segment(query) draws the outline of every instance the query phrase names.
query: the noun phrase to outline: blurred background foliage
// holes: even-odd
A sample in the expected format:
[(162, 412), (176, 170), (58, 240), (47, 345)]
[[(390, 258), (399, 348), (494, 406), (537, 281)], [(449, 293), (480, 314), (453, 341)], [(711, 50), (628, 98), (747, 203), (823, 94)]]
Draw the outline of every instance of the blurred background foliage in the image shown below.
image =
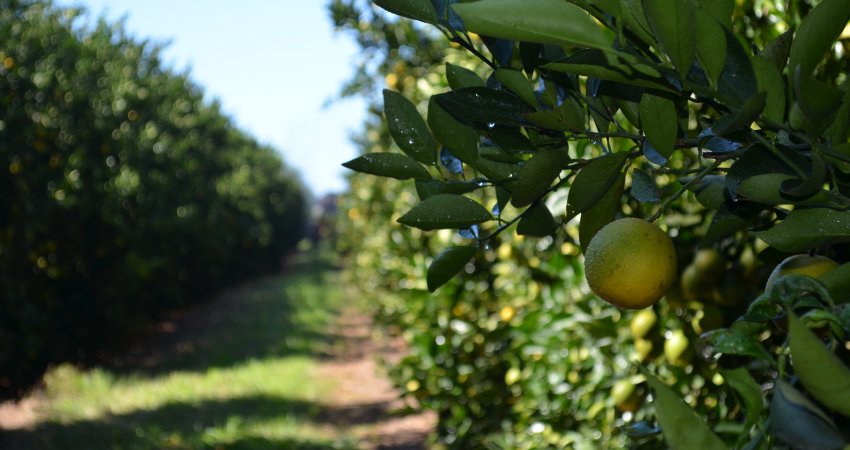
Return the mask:
[[(743, 230), (708, 245), (701, 245), (714, 213), (697, 194), (689, 193), (671, 205), (664, 222), (676, 231), (681, 278), (664, 300), (641, 312), (621, 311), (592, 296), (583, 280), (577, 225), (571, 223), (553, 236), (537, 239), (502, 233), (449, 283), (430, 295), (425, 285), (426, 269), (435, 255), (449, 245), (468, 245), (476, 230), (425, 232), (395, 222), (419, 200), (413, 183), (360, 174), (350, 174), (350, 191), (340, 198), (339, 249), (347, 261), (348, 277), (359, 286), (388, 332), (402, 336), (410, 346), (410, 355), (390, 368), (397, 384), (423, 407), (438, 412), (437, 443), (450, 448), (622, 448), (629, 444), (644, 448), (667, 448), (643, 419), (653, 420), (646, 384), (633, 361), (640, 362), (673, 386), (702, 417), (719, 424), (714, 430), (731, 441), (743, 432), (741, 403), (726, 387), (717, 361), (700, 358), (697, 335), (732, 324), (762, 288), (771, 268), (787, 255), (773, 251)], [(455, 76), (475, 74), (481, 83), (495, 83), (487, 66), (434, 29), (390, 15), (365, 0), (333, 0), (328, 7), (338, 29), (355, 37), (364, 54), (343, 94), (364, 96), (371, 101), (371, 116), (357, 140), (362, 153), (397, 151), (384, 121), (380, 87), (399, 92), (414, 103), (425, 118), (430, 96), (448, 90), (447, 67)], [(742, 41), (759, 48), (796, 25), (818, 1), (738, 0), (731, 28)], [(822, 70), (834, 80), (847, 71), (848, 41), (845, 35)], [(662, 199), (682, 187), (675, 176), (656, 176)], [(652, 211), (630, 198), (619, 212), (633, 216), (649, 216)], [(693, 167), (697, 153), (685, 150), (671, 163), (672, 169)], [(471, 196), (489, 208), (497, 202), (492, 193), (481, 189)], [(556, 191), (547, 201), (550, 211), (563, 211), (566, 199)], [(578, 141), (578, 147), (596, 153), (593, 142)], [(440, 166), (445, 178), (461, 178)], [(481, 40), (475, 41), (477, 51), (488, 53)]]
[(0, 0), (0, 215), (0, 397), (16, 396), (38, 379), (47, 364), (64, 360), (92, 360), (103, 343), (115, 343), (161, 315), (166, 309), (185, 306), (249, 275), (279, 269), (282, 256), (304, 235), (308, 197), (298, 176), (286, 167), (279, 154), (237, 129), (216, 103), (204, 101), (203, 90), (184, 73), (175, 73), (161, 62), (159, 45), (129, 37), (122, 25), (86, 19), (82, 9), (61, 9), (44, 0)]

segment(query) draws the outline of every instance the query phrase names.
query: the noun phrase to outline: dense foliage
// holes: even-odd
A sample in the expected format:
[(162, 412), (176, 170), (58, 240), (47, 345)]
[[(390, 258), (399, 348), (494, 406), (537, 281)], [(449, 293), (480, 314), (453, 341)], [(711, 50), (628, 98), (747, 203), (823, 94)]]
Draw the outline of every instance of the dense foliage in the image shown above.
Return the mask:
[(215, 103), (204, 102), (202, 90), (184, 74), (174, 73), (161, 63), (158, 46), (129, 37), (120, 24), (88, 23), (80, 10), (58, 8), (45, 1), (1, 0), (0, 9), (0, 229), (0, 396), (16, 395), (38, 378), (46, 365), (56, 360), (90, 358), (94, 349), (142, 326), (159, 312), (195, 301), (249, 274), (279, 268), (280, 258), (302, 236), (306, 201), (301, 183), (272, 149), (259, 144), (234, 126)]
[[(352, 175), (350, 195), (343, 199), (342, 245), (353, 263), (352, 274), (376, 300), (378, 316), (410, 342), (412, 354), (394, 369), (399, 385), (440, 415), (437, 440), (451, 448), (619, 448), (627, 443), (643, 448), (843, 448), (848, 442), (848, 339), (850, 316), (847, 302), (850, 183), (850, 92), (847, 31), (850, 5), (842, 1), (641, 1), (483, 0), (475, 2), (413, 0), (376, 2), (387, 10), (431, 25), (398, 20), (366, 4), (337, 0), (330, 5), (338, 26), (355, 31), (359, 43), (380, 62), (362, 65), (348, 90), (373, 93), (379, 74), (387, 86), (362, 139), (364, 155), (345, 166), (382, 177)], [(591, 295), (584, 280), (581, 253), (597, 230), (618, 216), (655, 219), (676, 240), (680, 278), (663, 301), (639, 313), (619, 310)], [(787, 256), (804, 252), (827, 255), (843, 265), (819, 279), (789, 276), (765, 290), (766, 275)]]

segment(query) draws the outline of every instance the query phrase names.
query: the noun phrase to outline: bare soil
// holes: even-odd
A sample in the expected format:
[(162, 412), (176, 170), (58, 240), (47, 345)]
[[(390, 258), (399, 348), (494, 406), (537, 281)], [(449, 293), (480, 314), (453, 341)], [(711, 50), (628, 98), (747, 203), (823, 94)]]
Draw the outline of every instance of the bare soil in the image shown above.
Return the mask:
[[(343, 312), (329, 332), (334, 342), (332, 351), (320, 358), (318, 376), (331, 381), (336, 391), (329, 397), (316, 421), (329, 424), (335, 434), (355, 437), (364, 450), (418, 450), (428, 448), (428, 436), (435, 426), (436, 416), (430, 413), (415, 412), (415, 406), (402, 399), (387, 377), (386, 372), (378, 360), (397, 361), (404, 356), (405, 349), (403, 343), (396, 339), (383, 339), (376, 331), (368, 314), (353, 308)], [(236, 297), (244, 287), (224, 293), (213, 301), (179, 313), (167, 320), (155, 325), (138, 341), (145, 344), (131, 344), (120, 354), (109, 355), (111, 368), (119, 372), (141, 370), (156, 372), (169, 369), (168, 362), (188, 348), (196, 346), (225, 317), (236, 312), (241, 305)], [(16, 431), (32, 429), (43, 419), (38, 412), (44, 401), (42, 394), (37, 390), (21, 401), (0, 403), (0, 449), (22, 450), (29, 447)]]

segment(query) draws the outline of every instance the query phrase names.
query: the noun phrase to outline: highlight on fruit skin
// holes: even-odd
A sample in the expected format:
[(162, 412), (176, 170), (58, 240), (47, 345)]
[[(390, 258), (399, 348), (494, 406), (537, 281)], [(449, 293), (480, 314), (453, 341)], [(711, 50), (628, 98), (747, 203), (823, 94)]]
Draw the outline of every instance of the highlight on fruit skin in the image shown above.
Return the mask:
[(771, 273), (765, 285), (765, 291), (769, 291), (782, 277), (789, 275), (804, 275), (817, 278), (838, 267), (838, 263), (830, 258), (818, 255), (810, 256), (805, 254), (791, 255), (778, 264)]
[(591, 240), (585, 253), (585, 274), (591, 290), (599, 297), (618, 307), (626, 309), (642, 309), (655, 303), (663, 297), (676, 280), (677, 266), (675, 249), (671, 238), (657, 226), (643, 219), (635, 218), (624, 218), (612, 222), (601, 228)]

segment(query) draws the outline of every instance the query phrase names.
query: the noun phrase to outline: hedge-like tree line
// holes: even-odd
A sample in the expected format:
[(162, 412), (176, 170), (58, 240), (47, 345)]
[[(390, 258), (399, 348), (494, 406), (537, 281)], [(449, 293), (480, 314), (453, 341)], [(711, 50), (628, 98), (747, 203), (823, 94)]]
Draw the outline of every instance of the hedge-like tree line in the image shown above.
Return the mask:
[(160, 60), (160, 46), (130, 37), (121, 24), (87, 23), (81, 10), (57, 8), (47, 1), (0, 0), (0, 398), (16, 395), (36, 380), (50, 362), (68, 359), (88, 359), (104, 341), (112, 341), (145, 324), (166, 309), (186, 305), (248, 275), (277, 268), (281, 256), (301, 238), (306, 215), (304, 190), (298, 177), (287, 168), (276, 153), (236, 128), (215, 102), (205, 102), (202, 90), (184, 73), (174, 73)]

